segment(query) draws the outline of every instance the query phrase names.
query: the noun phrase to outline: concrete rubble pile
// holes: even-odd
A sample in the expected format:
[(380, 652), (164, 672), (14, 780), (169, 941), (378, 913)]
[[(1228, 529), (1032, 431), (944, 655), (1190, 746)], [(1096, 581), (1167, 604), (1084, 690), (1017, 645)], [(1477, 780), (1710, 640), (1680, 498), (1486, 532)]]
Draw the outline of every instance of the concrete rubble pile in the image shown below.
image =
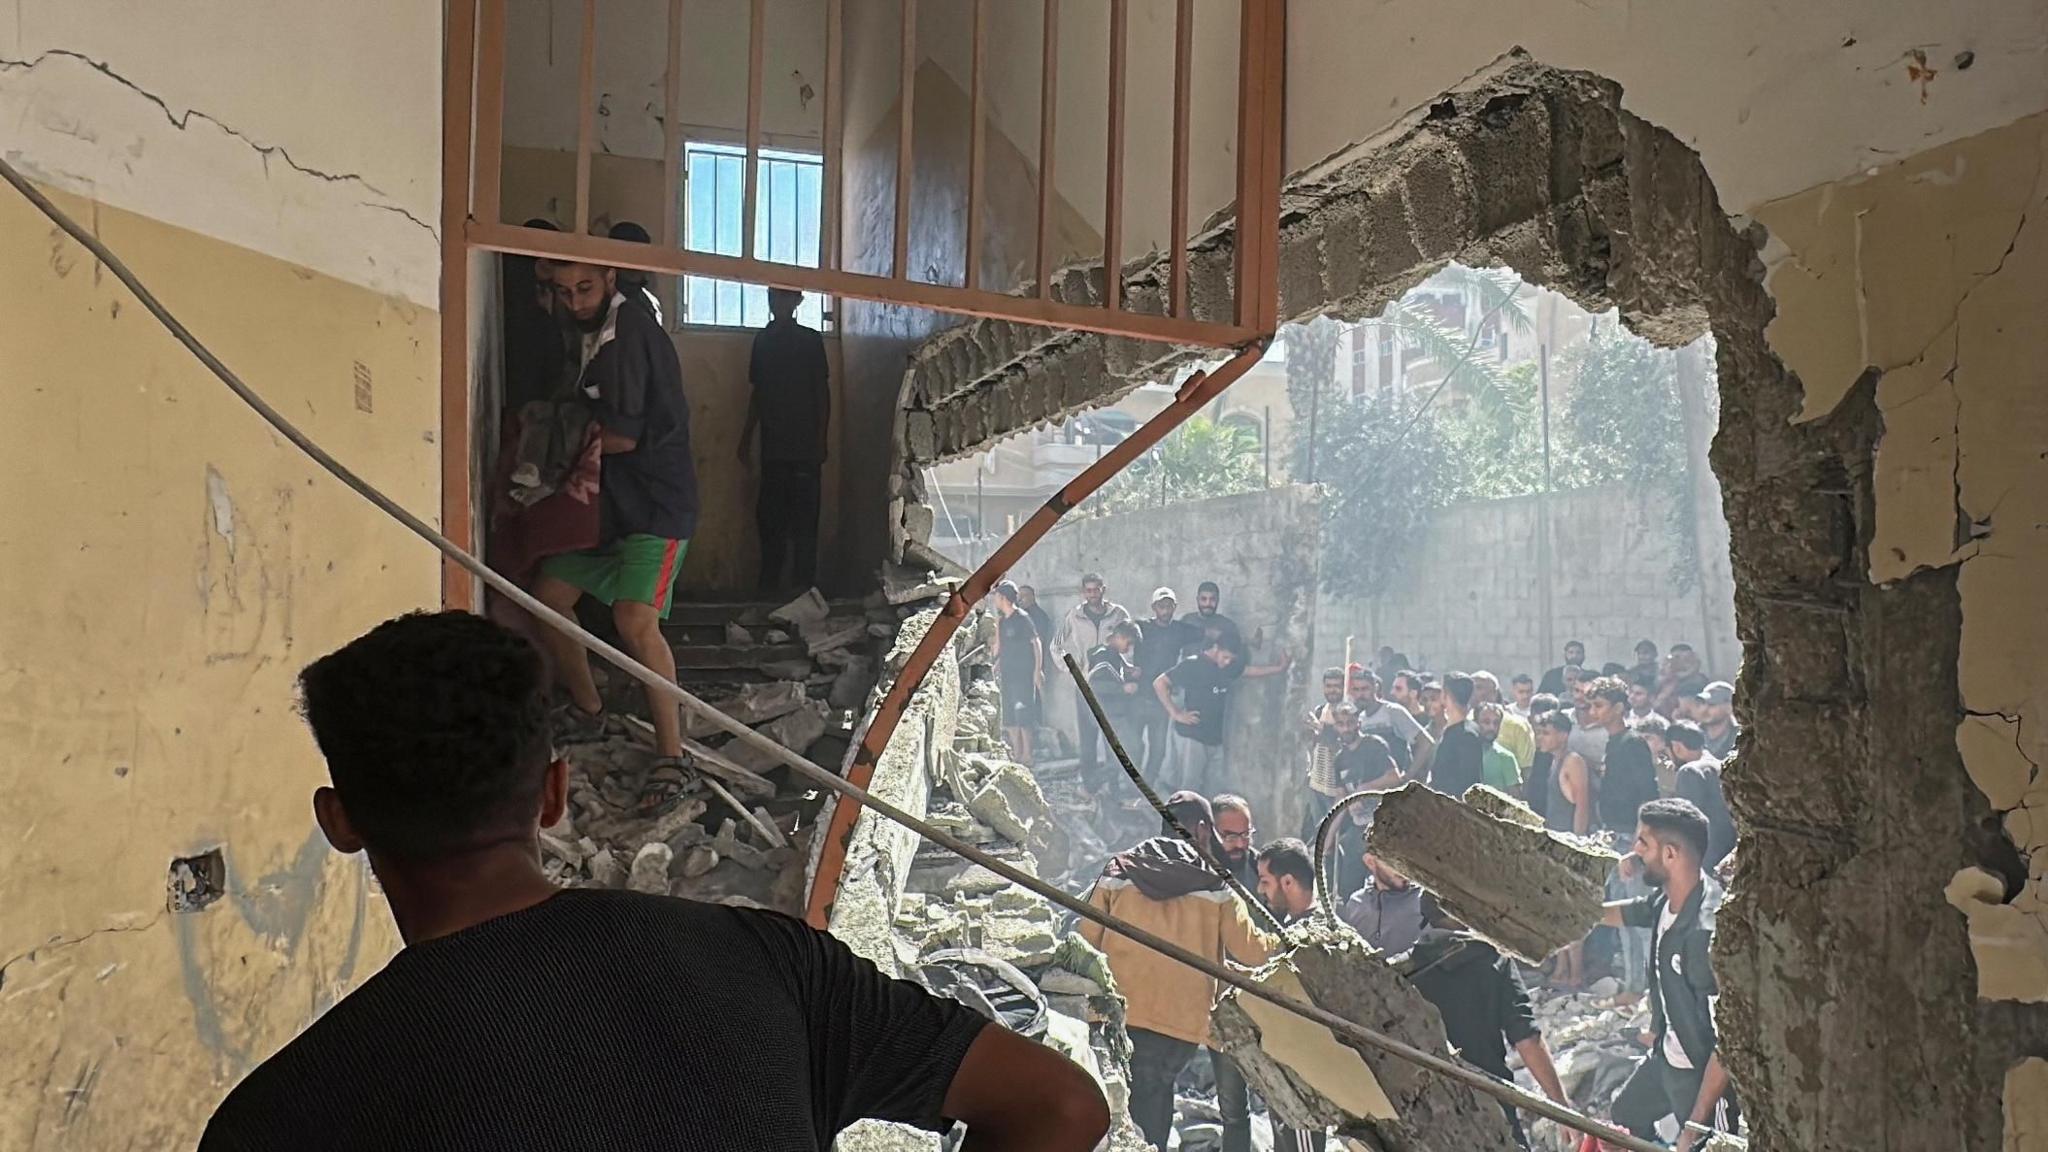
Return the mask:
[(1440, 898), (1446, 908), (1503, 950), (1531, 963), (1539, 963), (1562, 947), (1583, 938), (1602, 918), (1605, 880), (1618, 857), (1593, 843), (1547, 831), (1536, 814), (1506, 795), (1483, 785), (1473, 786), (1463, 801), (1411, 782), (1386, 794), (1381, 802), (1367, 839), (1371, 851)]
[[(1537, 1024), (1552, 1055), (1561, 1084), (1577, 1109), (1592, 1115), (1606, 1115), (1637, 1060), (1645, 1053), (1640, 1036), (1650, 1028), (1650, 1010), (1646, 999), (1632, 1009), (1611, 1004), (1621, 987), (1614, 977), (1604, 977), (1578, 992), (1531, 987), (1530, 993)], [(1579, 1136), (1547, 1120), (1534, 1120), (1529, 1127), (1532, 1141), (1537, 1149), (1565, 1151), (1578, 1148)], [(1540, 1092), (1533, 1078), (1511, 1055), (1518, 1083), (1527, 1091)]]
[[(802, 913), (806, 862), (823, 796), (767, 752), (743, 745), (699, 714), (684, 714), (685, 748), (695, 765), (678, 806), (656, 820), (638, 816), (632, 808), (654, 758), (651, 727), (639, 716), (646, 706), (638, 685), (618, 672), (600, 666), (597, 671), (613, 719), (603, 740), (564, 748), (571, 772), (569, 813), (541, 836), (549, 874), (563, 884), (618, 887)], [(687, 688), (784, 748), (836, 768), (851, 742), (855, 716), (878, 678), (879, 656), (907, 612), (878, 591), (865, 602), (829, 602), (814, 589), (780, 607), (678, 604), (667, 631), (676, 648), (679, 679)]]
[[(903, 971), (915, 971), (934, 954), (968, 948), (1006, 962), (1027, 977), (1046, 1006), (1044, 1039), (1090, 1069), (1103, 1085), (1116, 1119), (1109, 1146), (1122, 1152), (1142, 1152), (1145, 1146), (1127, 1117), (1129, 1042), (1123, 1026), (1123, 1003), (1103, 955), (1073, 932), (1075, 918), (1046, 900), (936, 846), (925, 843), (916, 852), (905, 891), (897, 905), (892, 942)], [(927, 813), (929, 822), (1028, 873), (1042, 875), (1050, 861), (1063, 870), (1071, 842), (1029, 769), (1010, 760), (1001, 736), (1000, 698), (992, 680), (970, 682), (961, 700), (952, 747), (939, 749)]]

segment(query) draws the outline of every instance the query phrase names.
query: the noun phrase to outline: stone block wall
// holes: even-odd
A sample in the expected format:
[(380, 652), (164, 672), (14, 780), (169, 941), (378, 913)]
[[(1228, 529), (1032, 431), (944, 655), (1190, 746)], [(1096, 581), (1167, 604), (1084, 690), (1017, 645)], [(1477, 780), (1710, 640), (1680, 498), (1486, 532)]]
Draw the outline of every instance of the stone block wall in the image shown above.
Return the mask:
[[(1264, 639), (1254, 650), (1253, 663), (1273, 663), (1283, 651), (1294, 656), (1294, 665), (1283, 675), (1238, 682), (1226, 718), (1227, 747), (1237, 788), (1251, 799), (1262, 823), (1291, 834), (1301, 822), (1301, 732), (1290, 719), (1306, 705), (1308, 657), (1313, 650), (1320, 509), (1320, 490), (1307, 486), (1289, 486), (1185, 505), (1066, 522), (1050, 533), (1007, 574), (1010, 579), (1034, 586), (1055, 620), (1077, 601), (1080, 575), (1093, 571), (1105, 577), (1111, 598), (1140, 617), (1149, 615), (1150, 593), (1160, 585), (1173, 587), (1185, 612), (1193, 612), (1197, 585), (1211, 579), (1221, 586), (1221, 611), (1237, 622), (1248, 640)], [(1071, 735), (1075, 729), (1075, 692), (1063, 668), (1049, 669), (1045, 722)]]
[[(1675, 550), (1662, 501), (1638, 498), (1621, 487), (1586, 490), (1462, 505), (1438, 514), (1398, 588), (1376, 599), (1324, 593), (1318, 608), (1315, 663), (1318, 668), (1342, 663), (1345, 636), (1355, 637), (1354, 658), (1368, 661), (1381, 644), (1391, 644), (1427, 669), (1491, 670), (1504, 679), (1519, 671), (1537, 675), (1557, 662), (1567, 639), (1583, 640), (1591, 663), (1633, 663), (1633, 644), (1647, 637), (1666, 650), (1674, 641), (1692, 644), (1715, 676), (1732, 679), (1740, 652), (1731, 623), (1733, 591), (1722, 563), (1682, 592), (1673, 581)], [(1550, 529), (1547, 629), (1545, 625), (1544, 551), (1539, 529), (1546, 519)]]

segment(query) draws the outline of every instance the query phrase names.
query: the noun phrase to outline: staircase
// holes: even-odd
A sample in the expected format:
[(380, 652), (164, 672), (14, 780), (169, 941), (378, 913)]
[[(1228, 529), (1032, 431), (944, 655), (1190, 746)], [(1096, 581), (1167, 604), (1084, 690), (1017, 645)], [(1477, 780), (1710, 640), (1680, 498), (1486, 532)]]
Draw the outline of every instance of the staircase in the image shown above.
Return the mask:
[[(637, 790), (654, 758), (645, 694), (637, 682), (600, 663), (595, 669), (606, 705), (615, 719), (605, 740), (564, 749), (571, 771), (571, 812), (542, 836), (544, 860), (555, 879), (568, 885), (619, 887), (802, 913), (808, 847), (825, 794), (764, 753), (744, 746), (700, 717), (685, 715), (685, 747), (699, 767), (677, 807), (651, 820), (632, 810)], [(679, 684), (777, 742), (827, 768), (839, 768), (900, 613), (882, 601), (828, 601), (813, 591), (786, 604), (758, 602), (677, 602), (663, 628), (676, 654)]]

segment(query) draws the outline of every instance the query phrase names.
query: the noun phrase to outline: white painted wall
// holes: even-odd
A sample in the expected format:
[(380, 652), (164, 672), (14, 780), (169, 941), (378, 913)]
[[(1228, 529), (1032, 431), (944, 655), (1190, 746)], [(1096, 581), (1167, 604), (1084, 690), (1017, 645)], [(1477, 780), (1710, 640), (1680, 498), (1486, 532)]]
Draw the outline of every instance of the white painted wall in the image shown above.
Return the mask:
[[(583, 5), (577, 0), (509, 0), (507, 7), (506, 143), (519, 146), (572, 151), (576, 145), (579, 109), (577, 103)], [(669, 0), (605, 0), (598, 6), (594, 86), (599, 102), (597, 151), (654, 159), (662, 158)], [(749, 5), (741, 0), (685, 0), (681, 22), (683, 122), (686, 137), (743, 133), (746, 125)], [(821, 138), (826, 48), (824, 0), (768, 0), (765, 13), (762, 117), (763, 133), (788, 143)]]
[[(1595, 72), (1621, 83), (1627, 108), (1671, 131), (1701, 152), (1726, 208), (1737, 211), (2003, 124), (2048, 106), (2048, 4), (2002, 0), (1811, 0), (1793, 5), (1771, 0), (1647, 6), (1627, 0), (1294, 0), (1289, 4), (1286, 169), (1292, 172), (1377, 131), (1517, 45), (1547, 64)], [(1131, 257), (1163, 239), (1171, 132), (1172, 0), (1132, 0), (1126, 208)], [(1106, 0), (1066, 0), (1061, 9), (1060, 108), (1056, 181), (1063, 196), (1100, 225), (1108, 42)], [(1236, 0), (1201, 0), (1197, 3), (1192, 196), (1194, 222), (1232, 199), (1235, 147)], [(995, 118), (1029, 155), (1036, 151), (1041, 5), (1037, 0), (1001, 0), (992, 6), (1000, 33), (990, 40), (989, 99)], [(921, 48), (967, 86), (965, 4), (921, 6)], [(1915, 48), (1936, 73), (1924, 87), (1908, 76)], [(1974, 54), (1967, 70), (1955, 64), (1964, 51)]]
[(19, 0), (0, 19), (0, 153), (34, 177), (61, 188), (431, 307), (437, 295), (442, 31), (441, 5), (413, 0), (267, 0), (260, 7), (222, 2), (139, 4), (103, 0)]

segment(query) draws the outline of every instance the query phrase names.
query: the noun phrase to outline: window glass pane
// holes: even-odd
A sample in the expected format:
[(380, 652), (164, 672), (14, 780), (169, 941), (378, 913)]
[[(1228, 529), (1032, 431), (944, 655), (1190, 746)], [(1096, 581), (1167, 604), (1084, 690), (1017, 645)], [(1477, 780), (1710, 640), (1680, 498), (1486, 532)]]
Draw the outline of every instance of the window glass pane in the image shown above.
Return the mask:
[(711, 241), (715, 234), (715, 159), (707, 155), (694, 152), (690, 157), (686, 176), (685, 235), (686, 247), (701, 251), (710, 250)]
[(741, 220), (744, 203), (743, 175), (741, 158), (732, 156), (719, 156), (718, 161), (717, 197), (717, 240), (714, 250), (720, 254), (737, 256), (742, 254), (741, 239)]
[(796, 243), (797, 200), (796, 191), (797, 164), (778, 160), (769, 166), (774, 178), (770, 182), (773, 190), (770, 241), (770, 258), (783, 263), (798, 263)]
[(821, 215), (820, 202), (821, 166), (806, 166), (798, 175), (797, 262), (809, 267), (820, 266), (820, 229)]
[[(754, 258), (809, 267), (819, 266), (822, 194), (822, 158), (815, 154), (763, 148), (760, 158)], [(685, 246), (691, 250), (740, 256), (744, 245), (744, 182), (746, 158), (743, 145), (693, 141), (686, 145), (683, 217)], [(765, 288), (694, 276), (682, 277), (679, 290), (682, 320), (693, 323), (759, 327), (770, 320)], [(821, 295), (807, 294), (798, 314), (803, 323), (823, 328), (825, 300)]]

